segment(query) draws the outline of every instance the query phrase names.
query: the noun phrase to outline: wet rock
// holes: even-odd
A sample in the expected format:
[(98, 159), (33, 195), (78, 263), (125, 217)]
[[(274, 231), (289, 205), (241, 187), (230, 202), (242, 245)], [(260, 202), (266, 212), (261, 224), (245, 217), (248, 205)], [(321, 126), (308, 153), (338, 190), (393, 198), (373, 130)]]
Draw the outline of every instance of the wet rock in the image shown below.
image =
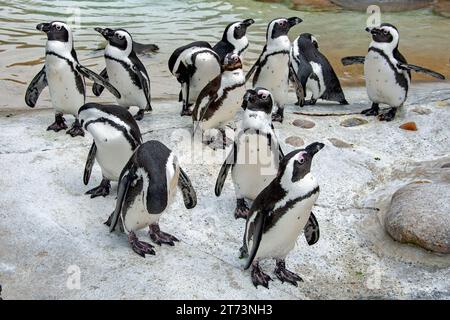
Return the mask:
[(450, 1), (446, 0), (439, 0), (434, 6), (433, 10), (435, 14), (437, 14), (444, 17), (450, 18)]
[(295, 147), (300, 147), (304, 145), (304, 140), (301, 138), (297, 136), (291, 136), (285, 139), (285, 143)]
[(396, 240), (403, 243), (408, 243), (415, 244), (431, 251), (442, 253), (450, 253), (450, 201), (450, 184), (446, 182), (434, 182), (430, 183), (412, 183), (396, 191), (392, 198), (390, 206), (385, 217), (385, 227), (388, 233)]
[(346, 9), (359, 11), (363, 11), (365, 12), (370, 5), (376, 5), (380, 7), (382, 13), (388, 11), (392, 12), (396, 12), (408, 10), (415, 10), (426, 7), (430, 6), (433, 2), (433, 0), (330, 0), (335, 4), (340, 6)]
[(352, 148), (353, 146), (353, 144), (350, 144), (339, 139), (335, 138), (330, 138), (328, 139), (335, 147), (340, 148)]
[(295, 10), (305, 10), (310, 9), (322, 11), (335, 10), (341, 9), (340, 8), (328, 0), (290, 0), (289, 2), (290, 8), (294, 9)]
[(350, 118), (346, 119), (340, 123), (341, 126), (346, 127), (353, 127), (363, 125), (368, 123), (368, 121), (364, 119), (360, 118), (353, 117), (355, 118)]
[(440, 167), (442, 168), (450, 168), (450, 163), (445, 163), (445, 164)]
[(398, 127), (402, 129), (404, 130), (415, 131), (417, 131), (418, 130), (415, 122), (407, 122)]
[(314, 127), (315, 125), (315, 123), (311, 121), (307, 120), (299, 119), (297, 119), (293, 121), (293, 125), (299, 127), (306, 129), (309, 129)]
[(420, 115), (427, 115), (431, 113), (432, 112), (431, 109), (421, 107), (417, 107), (411, 110), (411, 111), (416, 113)]

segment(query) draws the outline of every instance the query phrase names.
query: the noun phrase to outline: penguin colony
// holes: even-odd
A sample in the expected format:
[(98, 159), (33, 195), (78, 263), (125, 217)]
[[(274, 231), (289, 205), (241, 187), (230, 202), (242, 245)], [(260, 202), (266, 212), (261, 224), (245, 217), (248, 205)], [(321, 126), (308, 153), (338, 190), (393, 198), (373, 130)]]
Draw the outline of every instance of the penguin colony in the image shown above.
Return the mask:
[[(169, 69), (180, 85), (179, 100), (182, 104), (181, 116), (191, 116), (193, 121), (192, 132), (200, 131), (205, 145), (224, 148), (228, 143), (224, 128), (234, 123), (238, 111), (243, 108), (243, 116), (237, 127), (230, 151), (218, 173), (214, 194), (219, 197), (230, 169), (236, 197), (235, 219), (242, 218), (246, 220), (240, 256), (246, 259), (244, 269), (251, 268), (251, 278), (254, 285), (268, 288), (271, 277), (262, 270), (259, 263), (266, 258), (277, 261), (274, 273), (279, 280), (296, 286), (303, 278), (286, 268), (286, 258), (303, 232), (309, 246), (319, 241), (319, 224), (312, 211), (319, 194), (319, 184), (311, 171), (312, 160), (325, 145), (316, 141), (303, 149), (295, 150), (285, 155), (274, 129), (273, 121), (282, 122), (290, 81), (295, 90), (299, 107), (315, 104), (319, 98), (341, 104), (348, 104), (337, 76), (324, 54), (320, 52), (317, 39), (310, 33), (302, 33), (291, 43), (288, 37), (289, 30), (303, 21), (297, 17), (273, 19), (267, 26), (266, 43), (259, 57), (246, 75), (242, 68), (248, 46), (247, 30), (255, 22), (252, 18), (230, 23), (225, 29), (221, 40), (213, 46), (203, 40), (181, 46), (174, 51), (168, 62)], [(30, 83), (25, 96), (26, 105), (35, 107), (41, 92), (48, 86), (52, 105), (55, 111), (55, 121), (46, 129), (56, 131), (67, 129), (64, 115), (73, 115), (74, 121), (67, 133), (73, 137), (83, 136), (87, 130), (93, 139), (84, 170), (83, 182), (88, 185), (95, 161), (101, 166), (102, 178), (100, 185), (86, 192), (93, 198), (110, 194), (111, 181), (118, 183), (115, 207), (105, 223), (111, 232), (118, 229), (126, 234), (132, 250), (143, 257), (155, 254), (154, 245), (137, 238), (136, 231), (148, 227), (150, 240), (157, 245), (166, 244), (172, 246), (179, 240), (174, 235), (161, 231), (159, 221), (162, 214), (169, 210), (179, 187), (186, 209), (193, 209), (197, 203), (197, 196), (190, 179), (180, 164), (175, 153), (159, 141), (152, 140), (144, 142), (136, 120), (141, 120), (147, 111), (151, 111), (151, 82), (149, 74), (137, 55), (144, 45), (134, 42), (130, 33), (123, 29), (94, 28), (108, 42), (104, 52), (105, 68), (98, 74), (81, 65), (76, 55), (72, 33), (68, 25), (58, 21), (38, 24), (36, 28), (47, 35), (44, 66)], [(342, 58), (343, 65), (364, 64), (367, 94), (372, 104), (370, 108), (361, 112), (367, 116), (378, 116), (379, 120), (392, 121), (407, 97), (411, 80), (411, 71), (421, 72), (440, 79), (445, 78), (434, 71), (408, 63), (399, 50), (399, 32), (395, 26), (383, 22), (379, 27), (367, 28), (372, 38), (367, 55)], [(95, 96), (100, 96), (105, 88), (115, 96), (118, 105), (103, 105), (96, 103), (86, 103), (86, 78), (94, 82), (92, 90)], [(133, 105), (140, 110), (133, 116), (127, 109)], [(380, 112), (380, 103), (390, 106), (385, 113)], [(246, 88), (246, 84), (253, 75), (251, 88)]]

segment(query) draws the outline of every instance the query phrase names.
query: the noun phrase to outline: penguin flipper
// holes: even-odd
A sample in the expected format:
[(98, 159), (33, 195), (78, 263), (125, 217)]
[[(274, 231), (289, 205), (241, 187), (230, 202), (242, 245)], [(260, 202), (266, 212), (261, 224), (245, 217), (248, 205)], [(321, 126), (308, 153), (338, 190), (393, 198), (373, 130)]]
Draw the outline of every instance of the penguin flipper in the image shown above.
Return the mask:
[(189, 178), (180, 166), (180, 171), (178, 183), (178, 187), (179, 187), (183, 195), (184, 204), (187, 209), (191, 209), (195, 207), (197, 203), (197, 198), (196, 193)]
[(307, 241), (309, 245), (312, 245), (316, 243), (319, 239), (320, 233), (319, 229), (319, 225), (315, 216), (311, 211), (311, 213), (307, 223), (304, 228), (304, 234)]
[(219, 172), (218, 176), (216, 180), (215, 189), (215, 194), (218, 198), (220, 196), (226, 179), (230, 168), (235, 162), (236, 148), (236, 144), (235, 142), (233, 148), (230, 152), (223, 164)]
[(246, 271), (250, 267), (255, 257), (259, 247), (262, 237), (265, 221), (266, 214), (262, 211), (258, 211), (254, 220), (250, 222), (251, 213), (250, 213), (248, 222), (246, 223), (250, 223), (250, 226), (248, 228), (248, 234), (246, 234), (247, 238), (247, 243), (249, 242), (248, 240), (252, 239), (252, 247), (248, 259), (244, 268)]
[(433, 77), (441, 80), (445, 80), (445, 76), (439, 73), (429, 69), (422, 67), (410, 64), (404, 63), (400, 63), (399, 61), (398, 66), (399, 68), (407, 70), (411, 70), (419, 73), (423, 73)]
[(299, 105), (303, 107), (305, 96), (305, 85), (302, 83), (294, 69), (291, 62), (290, 64), (289, 62), (289, 76), (292, 80), (293, 81), (297, 97), (299, 101)]
[(35, 106), (38, 99), (42, 91), (48, 84), (46, 77), (45, 66), (36, 74), (36, 75), (32, 80), (29, 85), (27, 89), (25, 97), (25, 101), (28, 106), (32, 108)]
[(365, 58), (364, 56), (349, 56), (341, 59), (342, 64), (345, 66), (356, 64), (364, 64)]
[(149, 85), (149, 81), (137, 68), (135, 64), (133, 67), (133, 70), (137, 76), (141, 84), (141, 86), (144, 92), (147, 102), (147, 109), (150, 110), (152, 109), (151, 106), (150, 90)]
[[(100, 96), (104, 89), (105, 88), (101, 85), (96, 83), (94, 83), (92, 89), (94, 95), (98, 97), (99, 96)], [(109, 81), (106, 68), (105, 68), (101, 71), (100, 76), (104, 78), (104, 79)]]
[(99, 84), (103, 86), (109, 91), (117, 98), (120, 99), (121, 95), (117, 89), (113, 86), (106, 80), (105, 79), (94, 72), (83, 66), (79, 64), (78, 63), (77, 68), (77, 69), (80, 73), (82, 75)]
[(89, 182), (94, 163), (95, 163), (95, 159), (97, 148), (95, 142), (93, 142), (89, 152), (85, 166), (85, 168), (83, 177), (83, 181), (86, 186)]
[(266, 47), (265, 46), (261, 54), (257, 60), (253, 65), (246, 75), (245, 78), (246, 83), (250, 78), (256, 69), (259, 65), (261, 61), (261, 58), (263, 54), (265, 51)]
[(119, 183), (117, 197), (116, 206), (114, 211), (111, 216), (111, 222), (109, 228), (110, 232), (114, 231), (120, 216), (120, 214), (122, 210), (123, 203), (125, 199), (130, 185), (132, 180), (130, 171), (129, 173), (128, 173), (122, 177)]

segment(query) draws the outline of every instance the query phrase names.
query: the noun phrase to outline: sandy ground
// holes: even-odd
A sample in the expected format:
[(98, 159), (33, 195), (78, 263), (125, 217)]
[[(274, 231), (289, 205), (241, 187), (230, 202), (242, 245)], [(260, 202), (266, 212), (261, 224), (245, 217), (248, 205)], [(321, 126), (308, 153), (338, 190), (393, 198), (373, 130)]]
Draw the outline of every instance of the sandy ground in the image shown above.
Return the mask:
[[(282, 141), (293, 135), (301, 137), (308, 144), (317, 140), (327, 145), (316, 157), (312, 170), (319, 180), (321, 193), (314, 211), (321, 227), (321, 238), (315, 246), (308, 246), (302, 235), (287, 260), (288, 268), (300, 274), (305, 281), (297, 287), (276, 280), (270, 283), (270, 289), (252, 287), (249, 271), (243, 271), (243, 262), (237, 258), (244, 227), (244, 220), (236, 221), (232, 215), (235, 203), (233, 188), (229, 177), (220, 198), (215, 197), (213, 188), (223, 153), (205, 155), (203, 160), (190, 158), (188, 142), (181, 137), (189, 135), (190, 119), (178, 117), (179, 107), (177, 102), (154, 102), (154, 112), (140, 123), (145, 140), (158, 139), (176, 151), (198, 194), (198, 206), (192, 210), (185, 210), (180, 193), (170, 210), (162, 216), (161, 229), (177, 236), (182, 241), (174, 247), (156, 247), (156, 256), (140, 257), (129, 248), (124, 234), (110, 233), (103, 223), (115, 206), (116, 182), (109, 197), (91, 199), (83, 193), (101, 181), (99, 166), (95, 166), (89, 186), (83, 186), (82, 176), (91, 138), (70, 138), (67, 134), (44, 131), (54, 118), (51, 109), (14, 109), (0, 112), (0, 166), (2, 170), (0, 177), (0, 279), (4, 299), (255, 299), (433, 298), (450, 299), (450, 256), (431, 253), (419, 248), (394, 242), (384, 231), (380, 211), (376, 210), (379, 199), (388, 197), (398, 187), (421, 176), (407, 171), (415, 163), (425, 161), (450, 161), (450, 129), (448, 123), (450, 115), (450, 85), (445, 83), (414, 85), (407, 104), (395, 121), (386, 124), (370, 117), (368, 124), (347, 128), (339, 125), (341, 121), (352, 117), (368, 104), (363, 88), (346, 89), (348, 100), (354, 103), (346, 108), (336, 106), (288, 107), (284, 124), (276, 124), (277, 133)], [(304, 129), (291, 125), (296, 118), (315, 122), (312, 129)], [(407, 121), (416, 121), (418, 132), (401, 130), (398, 126)], [(339, 139), (353, 145), (348, 148), (336, 148), (328, 138)], [(261, 265), (274, 278), (272, 260)], [(424, 116), (417, 113), (417, 108), (427, 108), (432, 112)], [(292, 146), (282, 144), (285, 151), (293, 150)], [(398, 170), (405, 170), (405, 175), (394, 175)], [(147, 237), (144, 229), (139, 235), (143, 240)], [(301, 111), (304, 115), (295, 115), (292, 111)], [(45, 99), (39, 104), (49, 106)], [(77, 286), (78, 270), (80, 282)]]

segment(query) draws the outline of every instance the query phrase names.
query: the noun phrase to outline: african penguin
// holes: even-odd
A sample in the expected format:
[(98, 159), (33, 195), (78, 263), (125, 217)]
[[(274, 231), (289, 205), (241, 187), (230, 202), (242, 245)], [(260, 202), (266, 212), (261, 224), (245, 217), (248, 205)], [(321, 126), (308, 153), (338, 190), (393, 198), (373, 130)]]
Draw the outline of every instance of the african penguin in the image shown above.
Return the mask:
[(289, 63), (291, 43), (288, 37), (289, 30), (294, 26), (302, 22), (302, 19), (295, 17), (289, 18), (280, 18), (272, 20), (267, 27), (266, 38), (266, 43), (260, 56), (247, 74), (246, 79), (249, 79), (256, 69), (253, 79), (253, 87), (263, 87), (270, 91), (274, 98), (274, 101), (278, 108), (276, 112), (273, 116), (274, 121), (282, 122), (284, 114), (284, 106), (288, 94), (289, 84)]
[[(108, 79), (121, 93), (121, 97), (117, 99), (117, 103), (122, 106), (128, 108), (132, 106), (138, 106), (139, 110), (135, 117), (136, 120), (142, 120), (145, 110), (152, 110), (151, 103), (150, 78), (145, 67), (135, 53), (132, 37), (125, 29), (95, 28), (108, 42), (105, 49), (104, 55), (106, 63), (106, 68), (100, 73), (103, 77)], [(93, 92), (97, 97), (102, 93), (103, 87), (94, 83)]]
[(127, 163), (135, 150), (142, 142), (141, 134), (138, 126), (134, 118), (127, 110), (120, 106), (114, 105), (102, 105), (95, 103), (88, 103), (79, 109), (79, 116), (82, 126), (93, 136), (93, 142), (89, 152), (85, 167), (83, 179), (84, 184), (87, 185), (96, 159), (101, 168), (103, 178), (99, 186), (88, 191), (85, 193), (91, 195), (91, 198), (108, 195), (110, 190), (110, 181), (118, 181), (121, 173)]
[[(199, 94), (192, 116), (194, 124), (194, 134), (198, 125), (203, 133), (205, 130), (208, 137), (211, 129), (218, 129), (221, 133), (223, 140), (218, 144), (225, 148), (226, 144), (226, 137), (224, 127), (227, 123), (233, 120), (242, 103), (242, 99), (245, 92), (245, 77), (242, 68), (241, 60), (238, 54), (231, 52), (225, 56), (222, 67), (222, 73), (212, 80), (206, 86)], [(208, 144), (214, 142), (206, 138)]]
[(253, 19), (246, 19), (244, 20), (231, 23), (225, 28), (222, 39), (212, 48), (219, 56), (222, 63), (227, 54), (232, 53), (237, 53), (243, 62), (243, 56), (249, 45), (248, 39), (246, 35), (247, 29), (250, 26), (255, 22)]
[(216, 196), (220, 196), (222, 189), (230, 168), (236, 196), (236, 206), (234, 214), (235, 219), (246, 218), (249, 210), (246, 199), (253, 201), (258, 195), (275, 177), (278, 171), (279, 159), (283, 157), (280, 145), (274, 131), (271, 118), (273, 103), (273, 98), (269, 91), (263, 88), (255, 88), (247, 91), (244, 98), (243, 108), (245, 109), (242, 122), (239, 129), (236, 133), (233, 147), (221, 168), (216, 181), (215, 192)]
[(179, 96), (179, 101), (183, 103), (181, 115), (191, 116), (192, 112), (190, 108), (196, 101), (201, 91), (207, 84), (221, 73), (220, 57), (211, 49), (210, 43), (203, 41), (197, 41), (176, 49), (169, 58), (168, 65), (170, 71), (181, 85), (181, 90)]
[[(308, 105), (314, 105), (318, 99), (321, 99), (339, 102), (341, 104), (349, 104), (346, 100), (338, 78), (327, 58), (318, 50), (318, 43), (316, 38), (309, 33), (303, 33), (293, 41), (291, 49), (290, 60), (294, 71), (294, 75), (299, 81), (303, 90), (296, 90), (297, 93), (303, 91), (303, 96), (297, 98), (299, 106)], [(303, 103), (307, 90), (311, 93), (311, 98)], [(293, 82), (297, 85), (297, 80)]]
[(34, 107), (43, 89), (48, 85), (52, 104), (55, 111), (55, 122), (46, 129), (57, 132), (67, 128), (63, 114), (70, 114), (75, 117), (75, 121), (72, 127), (66, 132), (72, 136), (84, 136), (84, 132), (78, 120), (78, 110), (85, 102), (85, 98), (86, 94), (84, 77), (87, 77), (95, 82), (103, 85), (117, 97), (120, 97), (120, 93), (102, 77), (96, 74), (79, 63), (73, 44), (73, 40), (72, 33), (68, 25), (59, 21), (54, 21), (49, 23), (41, 23), (36, 26), (37, 29), (46, 33), (47, 37), (45, 64), (41, 70), (33, 79), (28, 86), (25, 97), (26, 104), (30, 107)]
[(174, 245), (174, 241), (179, 241), (173, 236), (159, 230), (159, 218), (167, 210), (174, 199), (177, 185), (181, 189), (186, 208), (190, 209), (196, 206), (197, 200), (195, 191), (188, 177), (179, 164), (176, 156), (161, 142), (152, 140), (141, 144), (136, 150), (121, 173), (115, 210), (105, 224), (110, 227), (110, 231), (114, 230), (118, 222), (128, 236), (128, 240), (133, 250), (144, 258), (146, 254), (155, 254), (152, 245), (138, 239), (135, 232), (149, 225), (149, 234), (152, 241), (159, 245), (164, 244)]
[(315, 154), (325, 146), (321, 143), (316, 142), (309, 145), (304, 149), (293, 151), (286, 155), (280, 163), (277, 176), (257, 197), (251, 207), (247, 220), (243, 246), (240, 253), (249, 256), (244, 269), (252, 268), (251, 275), (254, 286), (262, 285), (268, 289), (268, 281), (272, 279), (260, 269), (259, 262), (264, 259), (271, 258), (276, 259), (276, 265), (275, 274), (282, 282), (286, 281), (296, 286), (298, 281), (303, 281), (298, 275), (286, 269), (285, 264), (286, 256), (294, 247), (299, 235), (304, 231), (307, 242), (311, 245), (318, 241), (319, 235), (318, 223), (311, 210), (319, 195), (319, 186), (317, 181), (310, 171), (312, 160)]
[[(372, 107), (361, 112), (367, 116), (378, 116), (379, 120), (386, 121), (392, 121), (395, 117), (398, 108), (402, 106), (406, 100), (410, 85), (411, 79), (411, 70), (418, 72), (424, 73), (439, 79), (446, 79), (443, 75), (428, 69), (407, 63), (406, 59), (400, 52), (398, 48), (399, 42), (399, 33), (396, 27), (387, 23), (383, 23), (378, 27), (366, 28), (366, 31), (371, 33), (372, 40), (366, 57), (358, 56), (352, 56), (343, 58), (341, 62), (345, 65), (357, 64), (359, 63), (364, 64), (364, 72), (366, 83), (366, 88), (369, 98), (372, 102)], [(390, 107), (385, 113), (379, 114), (379, 104), (386, 104)]]

